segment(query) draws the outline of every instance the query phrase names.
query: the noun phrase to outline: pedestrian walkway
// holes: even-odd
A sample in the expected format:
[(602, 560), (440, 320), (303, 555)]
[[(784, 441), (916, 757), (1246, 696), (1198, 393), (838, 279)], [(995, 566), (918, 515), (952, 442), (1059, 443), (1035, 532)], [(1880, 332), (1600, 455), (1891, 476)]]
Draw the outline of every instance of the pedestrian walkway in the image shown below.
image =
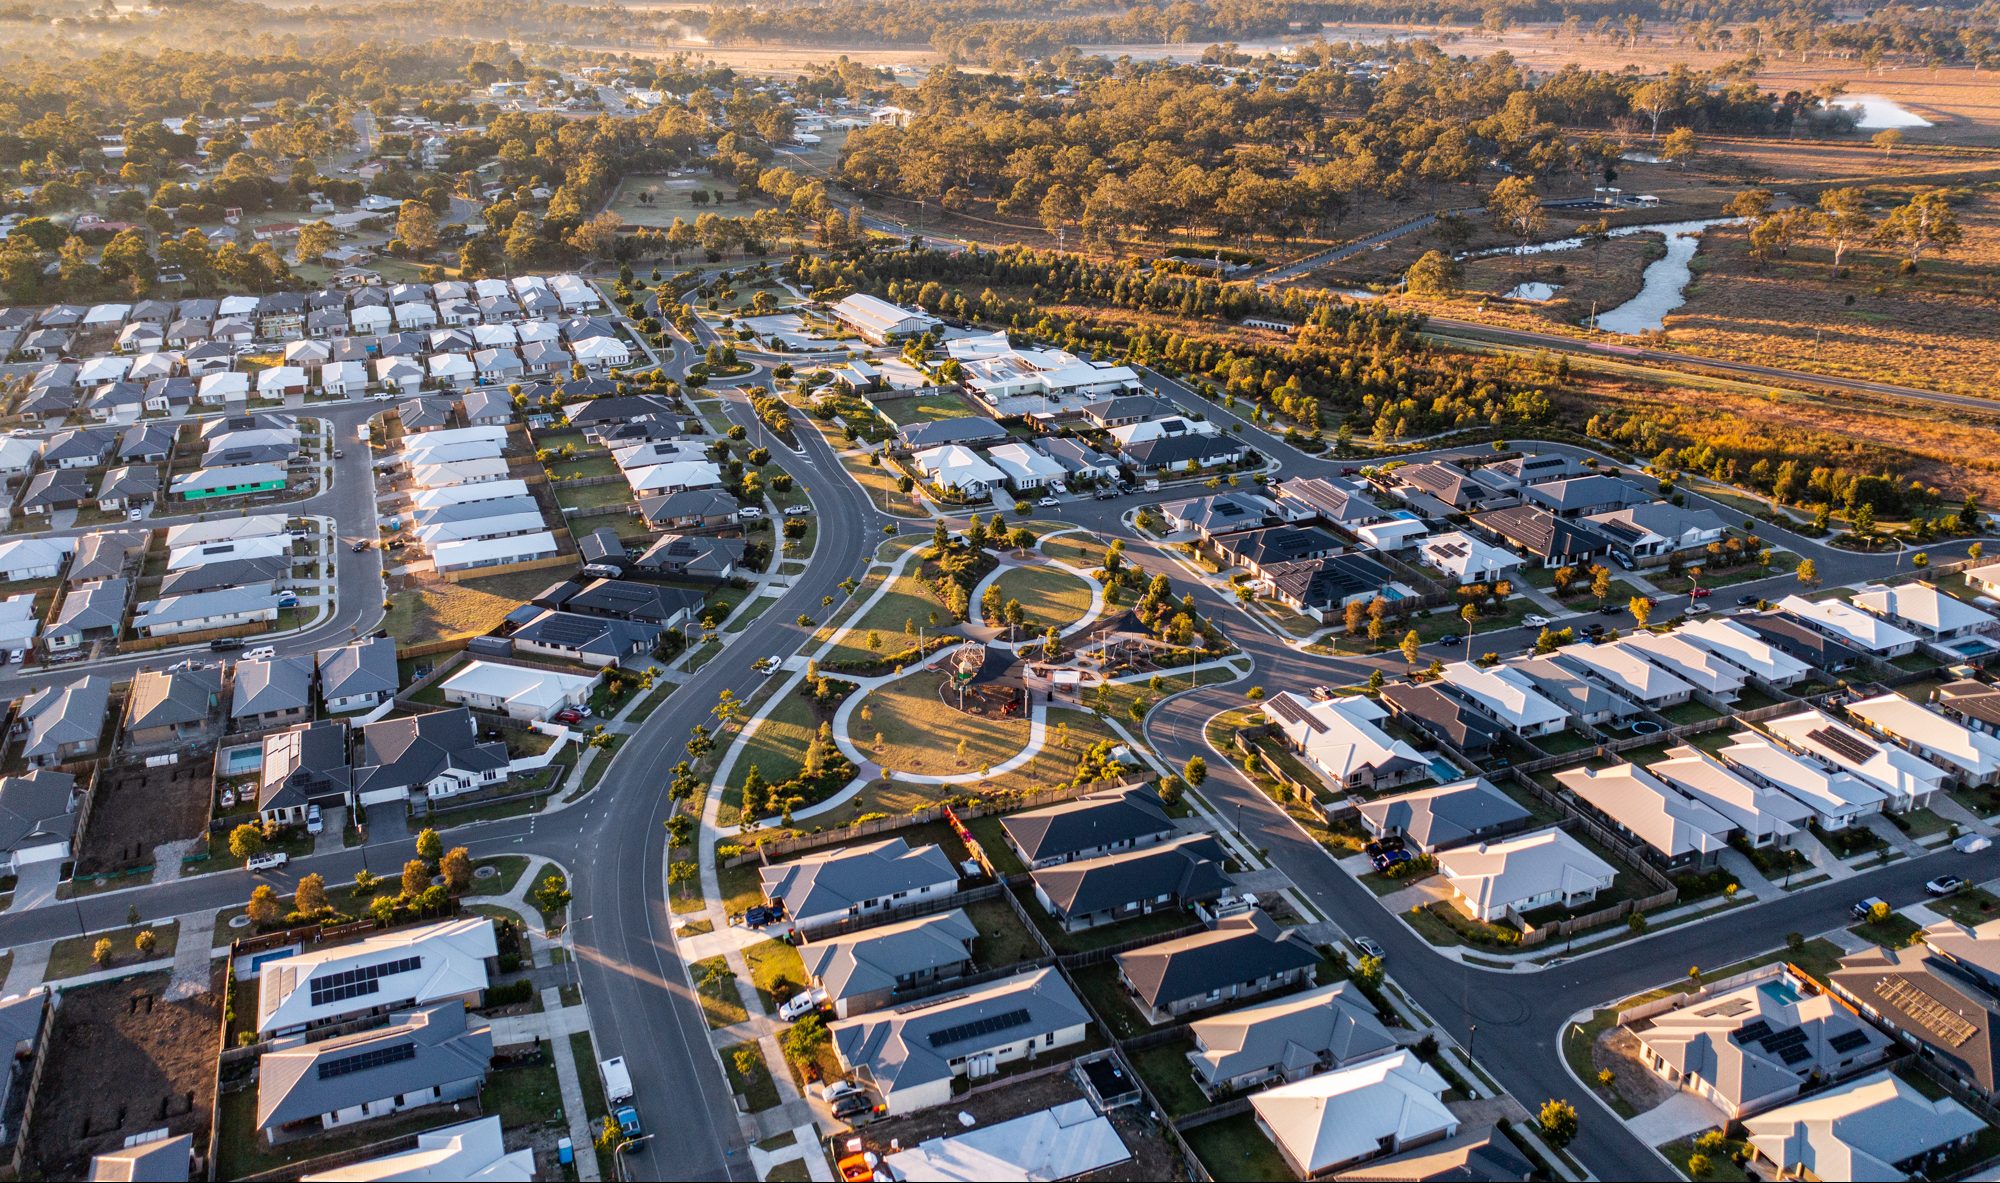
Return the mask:
[(524, 1043), (537, 1038), (547, 1041), (558, 1078), (570, 1138), (577, 1149), (575, 1165), (579, 1180), (594, 1181), (601, 1178), (594, 1152), (595, 1134), (588, 1123), (586, 1101), (568, 1037), (575, 1031), (589, 1029), (584, 1007), (564, 1007), (558, 989), (546, 988), (541, 992), (544, 1009), (541, 1013), (521, 1016), (505, 1016), (491, 1020), (495, 1043)]
[(4, 986), (0, 986), (0, 995), (9, 997), (23, 994), (41, 985), (46, 973), (49, 956), (53, 946), (53, 942), (44, 942), (33, 945), (15, 948)]

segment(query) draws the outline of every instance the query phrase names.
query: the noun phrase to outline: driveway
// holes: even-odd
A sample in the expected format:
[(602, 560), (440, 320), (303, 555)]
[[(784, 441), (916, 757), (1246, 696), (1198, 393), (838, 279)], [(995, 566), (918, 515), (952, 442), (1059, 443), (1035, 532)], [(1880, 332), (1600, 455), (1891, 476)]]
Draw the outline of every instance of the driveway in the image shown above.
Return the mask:
[(1679, 1092), (1660, 1105), (1628, 1121), (1627, 1128), (1634, 1136), (1647, 1145), (1656, 1147), (1667, 1142), (1726, 1124), (1727, 1118), (1719, 1108), (1693, 1093)]

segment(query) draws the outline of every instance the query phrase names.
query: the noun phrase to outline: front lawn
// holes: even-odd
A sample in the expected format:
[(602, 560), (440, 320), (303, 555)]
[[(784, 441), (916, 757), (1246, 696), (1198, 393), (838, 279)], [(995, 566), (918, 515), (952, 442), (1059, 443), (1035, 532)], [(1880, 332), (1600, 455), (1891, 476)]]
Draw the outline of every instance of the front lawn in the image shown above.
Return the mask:
[(733, 1091), (744, 1098), (749, 1112), (759, 1112), (777, 1106), (780, 1098), (760, 1044), (755, 1040), (748, 1040), (721, 1048), (721, 1058)]
[[(96, 971), (99, 967), (93, 960), (92, 954), (98, 940), (108, 940), (112, 948), (106, 969), (145, 961), (172, 959), (178, 940), (178, 921), (169, 921), (158, 926), (138, 925), (111, 931), (60, 939), (51, 949), (43, 981), (56, 981)], [(134, 944), (138, 934), (151, 929), (157, 942), (151, 953), (142, 955)]]
[(705, 1019), (711, 1029), (721, 1029), (746, 1021), (749, 1016), (742, 1002), (733, 971), (729, 968), (725, 956), (719, 955), (689, 964), (687, 970), (694, 984)]
[(766, 940), (744, 948), (743, 955), (751, 973), (752, 981), (767, 1013), (775, 1014), (779, 1004), (807, 986), (807, 977), (800, 954), (794, 946), (775, 940)]
[(1927, 900), (1928, 907), (1935, 912), (1968, 927), (1979, 925), (1995, 917), (1996, 908), (2000, 908), (2000, 898), (1982, 888), (1967, 886), (1948, 898)]

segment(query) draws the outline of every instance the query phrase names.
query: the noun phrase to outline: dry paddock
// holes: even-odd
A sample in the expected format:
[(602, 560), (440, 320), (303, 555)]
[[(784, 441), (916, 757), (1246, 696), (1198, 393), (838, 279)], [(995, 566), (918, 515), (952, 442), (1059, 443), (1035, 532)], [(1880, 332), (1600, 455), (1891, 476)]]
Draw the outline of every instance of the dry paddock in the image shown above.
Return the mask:
[(28, 1178), (86, 1179), (91, 1156), (118, 1148), (132, 1135), (165, 1128), (173, 1135), (192, 1132), (198, 1147), (206, 1147), (211, 1121), (221, 1015), (220, 993), (212, 991), (173, 1003), (161, 998), (170, 975), (157, 972), (63, 991), (56, 1012), (47, 1063), (34, 1098), (23, 1175)]

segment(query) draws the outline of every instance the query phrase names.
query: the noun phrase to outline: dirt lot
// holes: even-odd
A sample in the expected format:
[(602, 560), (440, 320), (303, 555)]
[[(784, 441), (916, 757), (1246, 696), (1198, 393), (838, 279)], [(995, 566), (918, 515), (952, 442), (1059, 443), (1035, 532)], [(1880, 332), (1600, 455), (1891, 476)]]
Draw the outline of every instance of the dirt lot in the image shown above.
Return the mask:
[(170, 975), (156, 973), (64, 991), (57, 1009), (49, 1061), (36, 1099), (24, 1172), (27, 1177), (84, 1179), (91, 1155), (118, 1148), (126, 1137), (164, 1127), (172, 1134), (195, 1133), (197, 1146), (206, 1144), (213, 1102), (214, 1066), (221, 1013), (219, 993), (209, 992), (174, 1004), (160, 1000)]
[(1598, 1070), (1608, 1069), (1614, 1073), (1614, 1088), (1634, 1110), (1643, 1112), (1656, 1107), (1679, 1092), (1639, 1062), (1639, 1041), (1629, 1028), (1615, 1026), (1599, 1036), (1592, 1048), (1592, 1062)]
[(102, 797), (92, 805), (89, 824), (82, 837), (76, 868), (79, 873), (90, 874), (124, 870), (151, 863), (157, 844), (202, 835), (209, 817), (213, 777), (204, 760), (151, 769), (138, 765), (127, 765), (108, 771), (96, 791)]
[[(980, 1126), (989, 1126), (1086, 1096), (1080, 1087), (1067, 1072), (1018, 1082), (1008, 1081), (954, 1099), (952, 1103), (875, 1125), (863, 1131), (867, 1148), (887, 1156), (892, 1138), (906, 1149), (930, 1138), (960, 1134), (967, 1128), (958, 1120), (960, 1112), (971, 1114)], [(1146, 1119), (1142, 1107), (1132, 1106), (1108, 1114), (1132, 1157), (1130, 1161), (1079, 1178), (1107, 1181), (1141, 1181), (1185, 1177), (1169, 1140), (1156, 1124)], [(845, 1154), (846, 1138), (838, 1144)]]

